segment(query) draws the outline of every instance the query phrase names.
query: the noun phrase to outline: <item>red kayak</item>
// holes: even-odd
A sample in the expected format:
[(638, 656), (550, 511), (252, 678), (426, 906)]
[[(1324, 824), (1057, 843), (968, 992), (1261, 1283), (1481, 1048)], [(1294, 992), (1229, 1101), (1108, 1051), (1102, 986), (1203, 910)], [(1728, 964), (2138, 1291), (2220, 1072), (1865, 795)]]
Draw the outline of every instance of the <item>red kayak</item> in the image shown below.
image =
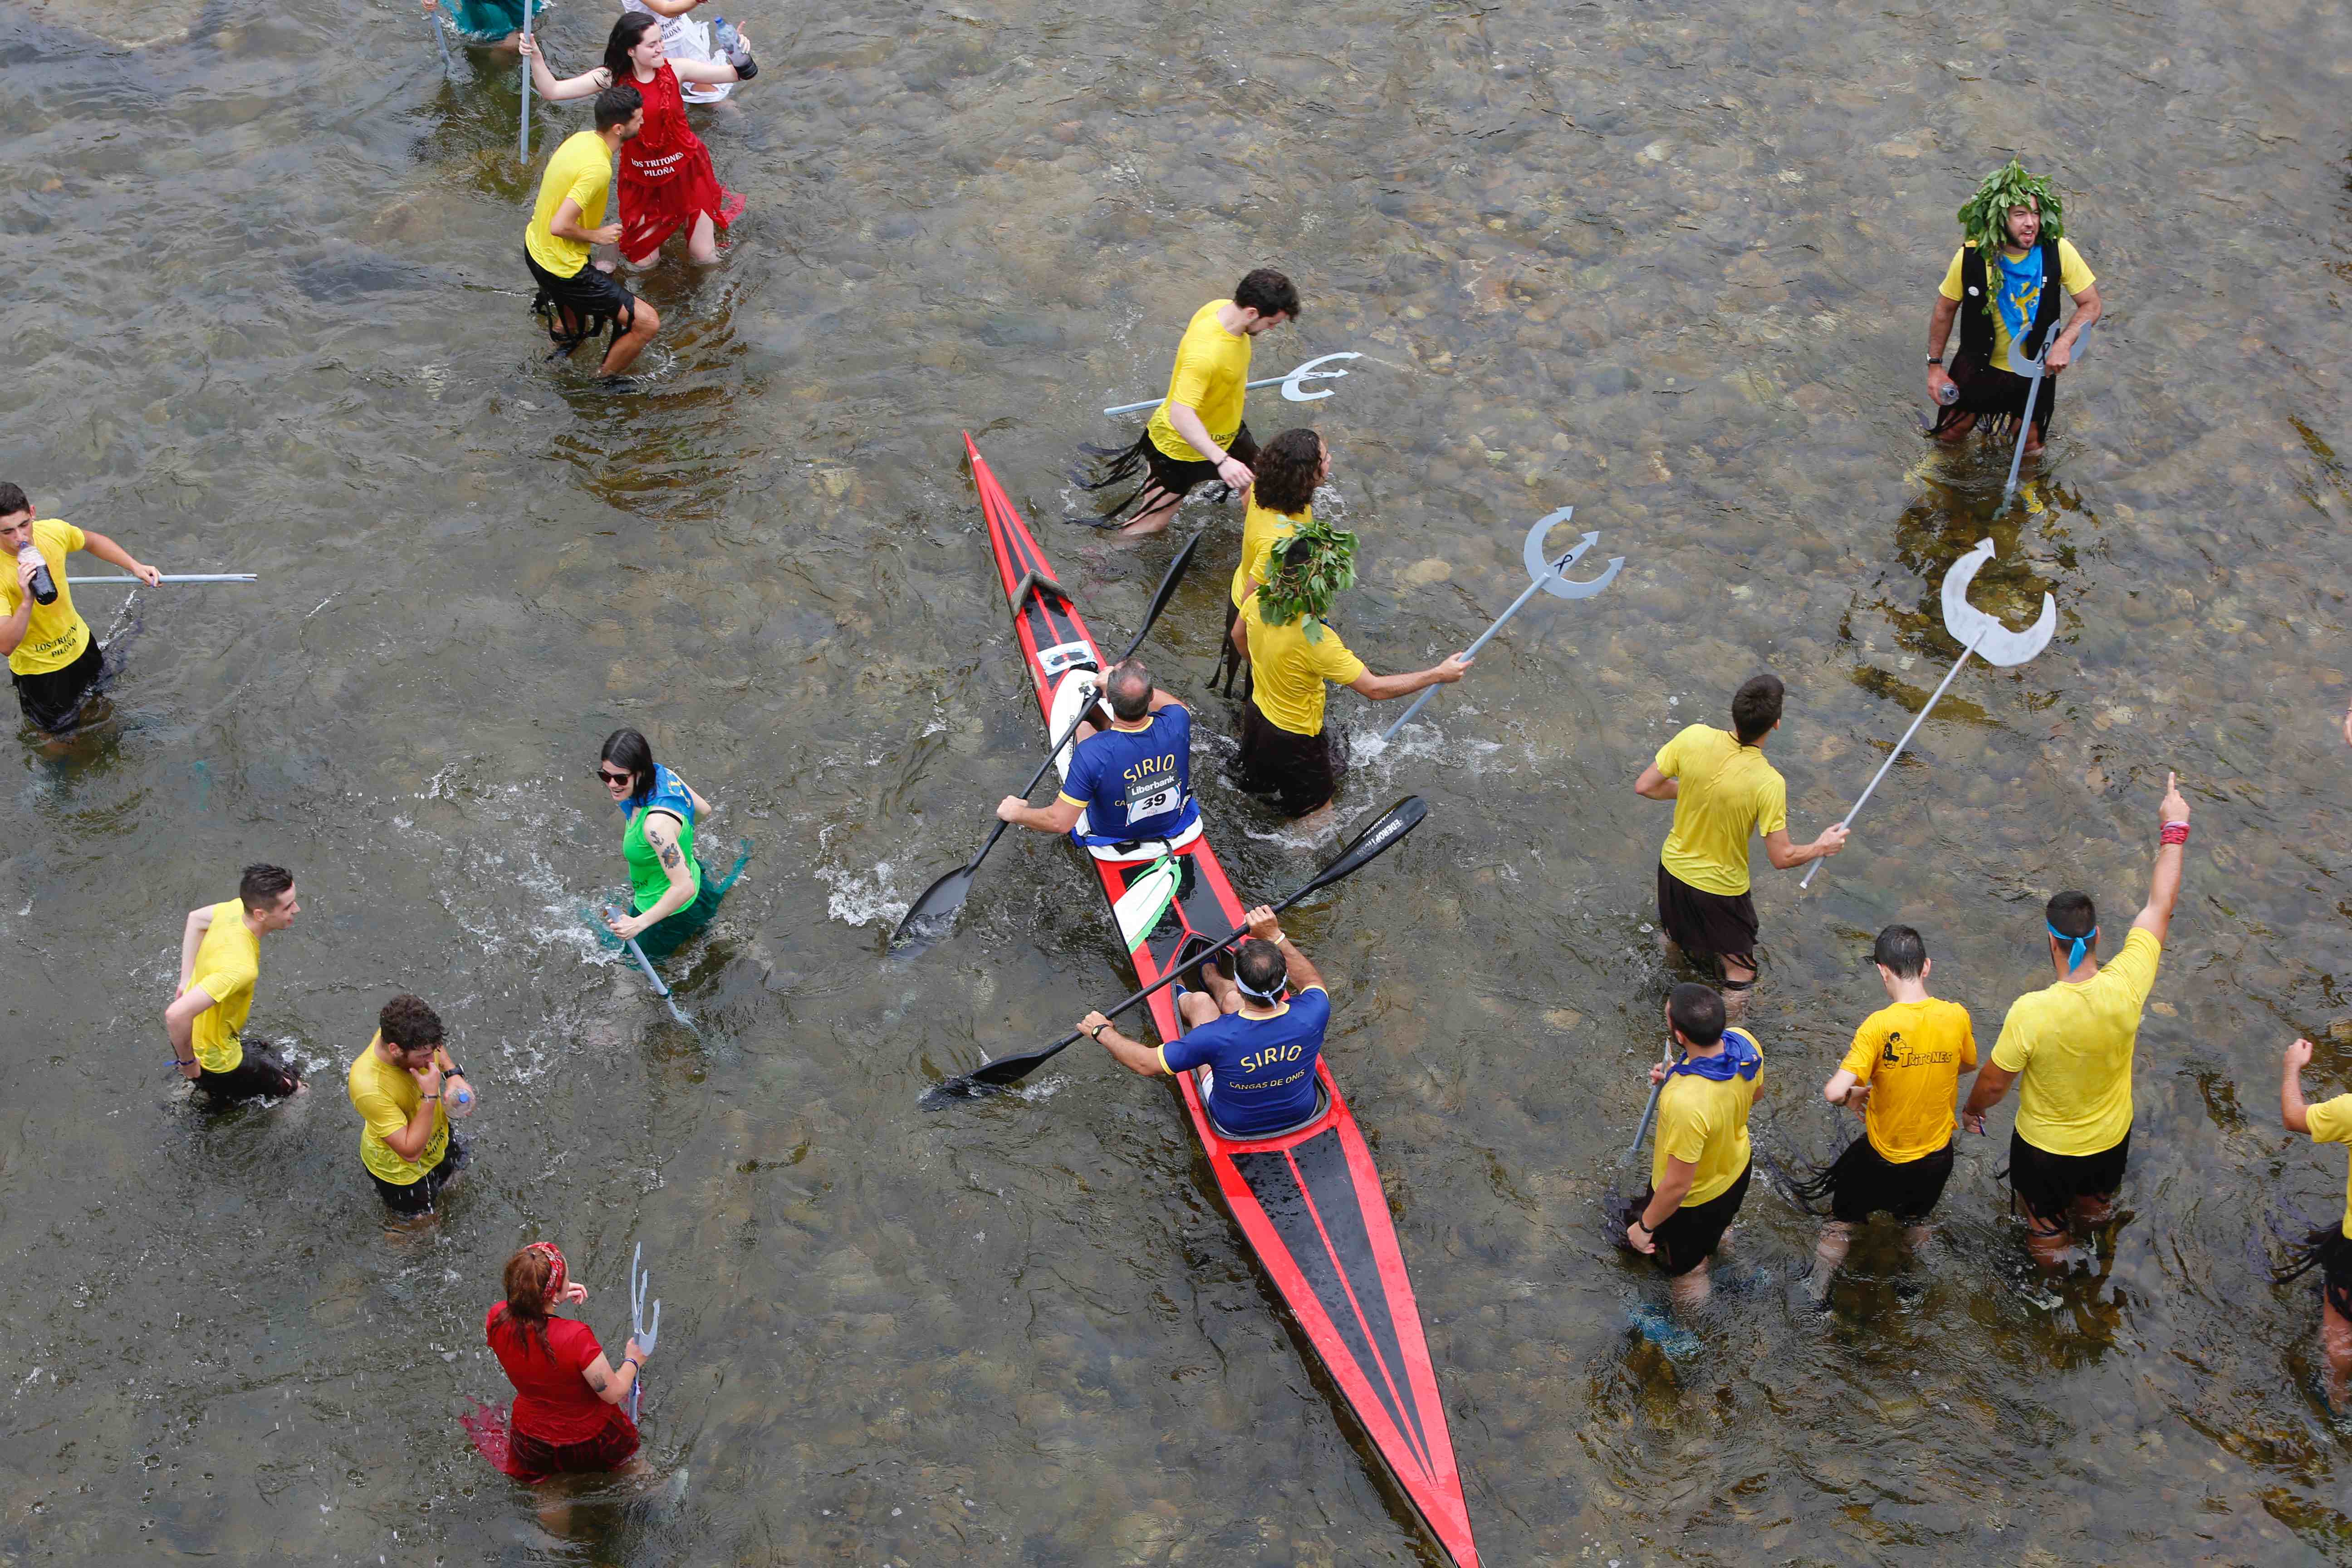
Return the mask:
[[(1477, 1557), (1436, 1378), (1379, 1173), (1325, 1056), (1318, 1064), (1319, 1106), (1311, 1120), (1286, 1132), (1263, 1139), (1231, 1139), (1215, 1127), (1193, 1073), (1177, 1075), (1183, 1102), (1226, 1202), (1262, 1265), (1408, 1499), (1455, 1564), (1475, 1568)], [(1139, 984), (1150, 984), (1238, 927), (1244, 910), (1202, 833), (1197, 829), (1137, 858), (1115, 858), (1115, 849), (1089, 852), (1108, 907), (1130, 954)], [(1050, 738), (1066, 729), (1080, 696), (1070, 671), (1102, 668), (1100, 650), (1020, 517), (967, 434), (965, 440), (998, 571)], [(1152, 1023), (1163, 1043), (1183, 1033), (1170, 989), (1148, 999)]]

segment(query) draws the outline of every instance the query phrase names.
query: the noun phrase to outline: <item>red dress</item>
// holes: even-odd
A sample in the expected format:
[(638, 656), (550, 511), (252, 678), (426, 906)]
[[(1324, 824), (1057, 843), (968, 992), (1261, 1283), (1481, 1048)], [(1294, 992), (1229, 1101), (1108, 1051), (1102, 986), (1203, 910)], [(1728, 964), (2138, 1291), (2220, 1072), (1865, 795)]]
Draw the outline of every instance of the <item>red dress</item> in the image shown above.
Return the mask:
[(671, 234), (708, 214), (721, 233), (744, 209), (743, 198), (719, 184), (709, 152), (688, 125), (677, 79), (667, 61), (649, 82), (631, 79), (645, 100), (641, 134), (620, 146), (619, 210), (623, 231), (620, 247), (625, 258), (642, 258), (655, 251)]
[(536, 1335), (508, 1317), (502, 1301), (486, 1314), (486, 1339), (517, 1390), (510, 1415), (486, 1405), (462, 1420), (480, 1451), (500, 1470), (529, 1483), (552, 1473), (608, 1470), (626, 1461), (640, 1445), (636, 1427), (618, 1405), (607, 1404), (587, 1384), (582, 1373), (603, 1353), (593, 1331), (582, 1322), (559, 1317), (547, 1321), (548, 1346), (542, 1350)]

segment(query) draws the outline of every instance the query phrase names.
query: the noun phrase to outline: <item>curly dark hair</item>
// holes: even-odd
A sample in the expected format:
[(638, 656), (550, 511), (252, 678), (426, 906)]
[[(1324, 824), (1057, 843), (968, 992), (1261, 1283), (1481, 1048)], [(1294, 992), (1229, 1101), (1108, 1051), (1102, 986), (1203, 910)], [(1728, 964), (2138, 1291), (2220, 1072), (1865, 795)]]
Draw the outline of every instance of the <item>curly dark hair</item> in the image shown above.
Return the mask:
[(1273, 268), (1260, 268), (1248, 272), (1235, 288), (1232, 300), (1237, 306), (1256, 310), (1263, 318), (1281, 314), (1295, 323), (1300, 314), (1301, 305), (1297, 289), (1286, 275)]
[(1318, 434), (1310, 427), (1295, 427), (1280, 432), (1263, 446), (1252, 465), (1255, 478), (1252, 494), (1257, 505), (1270, 511), (1295, 516), (1306, 510), (1318, 482), (1324, 447)]
[(379, 1030), (385, 1040), (402, 1051), (411, 1051), (441, 1043), (445, 1037), (444, 1025), (434, 1009), (420, 997), (404, 992), (391, 998), (379, 1012)]

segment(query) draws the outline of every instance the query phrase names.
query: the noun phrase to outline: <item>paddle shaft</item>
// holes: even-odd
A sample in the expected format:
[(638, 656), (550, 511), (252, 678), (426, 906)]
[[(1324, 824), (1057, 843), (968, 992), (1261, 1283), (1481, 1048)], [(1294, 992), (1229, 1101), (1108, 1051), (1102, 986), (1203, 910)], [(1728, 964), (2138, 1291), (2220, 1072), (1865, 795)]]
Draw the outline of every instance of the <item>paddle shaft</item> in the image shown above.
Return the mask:
[[(257, 578), (255, 574), (164, 574), (158, 580), (163, 584), (210, 584), (255, 582)], [(144, 580), (126, 575), (104, 576), (69, 576), (66, 580), (69, 585), (116, 584), (140, 584)]]
[[(2017, 446), (2013, 450), (2012, 460), (2004, 487), (2003, 499), (2004, 503), (2016, 493), (2023, 452), (2032, 426), (2032, 416), (2040, 387), (2048, 374), (2044, 368), (2050, 344), (2046, 343), (2042, 359), (2035, 361), (2035, 373), (2030, 381), (2028, 400)], [(2091, 328), (2085, 326), (2076, 332), (2075, 353), (2079, 353), (2083, 338)], [(2053, 326), (2053, 341), (2056, 329)]]
[[(1060, 736), (1055, 738), (1036, 772), (1020, 793), (1024, 798), (1032, 792), (1097, 707), (1097, 700), (1090, 700)], [(966, 875), (976, 871), (986, 857), (1012, 824), (1000, 818), (992, 832), (965, 868)]]
[[(1840, 820), (1849, 826), (1943, 694), (1976, 649), (1977, 642), (1972, 642), (1966, 648), (1908, 727), (1853, 806)], [(1816, 859), (1800, 881), (1801, 889), (1809, 886), (1824, 861)], [(1983, 639), (1980, 632), (1978, 642)]]
[[(1621, 1165), (1633, 1157), (1638, 1152), (1652, 1125), (1656, 1107), (1666, 1080), (1663, 1079), (1654, 1085), (1634, 1137), (1626, 1152), (1620, 1160)], [(1670, 1066), (1672, 1062), (1673, 1040), (1670, 1035), (1666, 1050), (1662, 1054), (1661, 1066)]]
[(446, 79), (452, 70), (452, 62), (446, 43), (438, 5), (427, 15), (428, 23), (434, 34), (439, 51), (442, 67)]
[[(530, 159), (530, 106), (533, 90), (531, 59), (526, 55), (521, 60), (520, 79), (521, 94), (519, 161), (527, 164)], [(522, 0), (523, 15), (520, 32), (524, 38), (531, 37), (531, 11), (533, 0)]]
[[(1103, 410), (1105, 416), (1158, 408), (1167, 399), (1163, 397), (1109, 407)], [(1244, 390), (1281, 384), (1290, 379), (1289, 374), (1244, 383)], [(1344, 371), (1329, 372), (1308, 372), (1308, 378), (1344, 375)]]
[[(1533, 581), (1488, 628), (1465, 650), (1464, 658), (1473, 658), (1532, 597), (1546, 586), (1546, 578), (1538, 578)], [(1390, 739), (1434, 696), (1438, 688), (1433, 684), (1419, 693), (1410, 706), (1379, 737), (1384, 742)], [(1557, 573), (1563, 570), (1576, 555), (1573, 548), (1551, 563), (1550, 571)]]

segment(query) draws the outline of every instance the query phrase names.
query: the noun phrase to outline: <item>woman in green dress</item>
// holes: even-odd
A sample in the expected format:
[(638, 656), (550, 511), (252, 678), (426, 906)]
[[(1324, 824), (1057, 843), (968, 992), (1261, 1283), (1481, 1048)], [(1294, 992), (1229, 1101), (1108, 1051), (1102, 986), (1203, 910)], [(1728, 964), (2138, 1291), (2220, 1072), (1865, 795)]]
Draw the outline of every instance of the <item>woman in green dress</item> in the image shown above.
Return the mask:
[(622, 845), (632, 885), (631, 913), (624, 919), (606, 914), (606, 924), (617, 938), (636, 940), (648, 959), (666, 957), (711, 921), (733, 876), (723, 881), (707, 873), (695, 854), (694, 826), (698, 815), (709, 811), (709, 805), (667, 768), (656, 764), (646, 738), (631, 728), (615, 731), (604, 743), (596, 772), (625, 819)]
[(423, 0), (423, 9), (430, 18), (438, 10), (446, 15), (454, 31), (468, 45), (515, 51), (527, 2), (533, 18), (543, 13), (550, 0)]

